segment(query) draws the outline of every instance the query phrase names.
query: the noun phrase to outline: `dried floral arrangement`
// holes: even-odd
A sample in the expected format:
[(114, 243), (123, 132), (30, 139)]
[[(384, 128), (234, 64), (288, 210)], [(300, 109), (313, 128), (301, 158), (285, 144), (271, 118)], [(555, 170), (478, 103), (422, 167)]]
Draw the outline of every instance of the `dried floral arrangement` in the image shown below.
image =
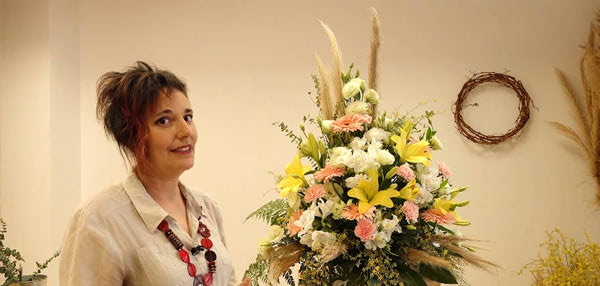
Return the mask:
[(526, 271), (530, 273), (534, 278), (534, 285), (570, 285), (593, 286), (600, 285), (600, 246), (592, 241), (587, 234), (587, 243), (578, 243), (572, 238), (567, 238), (558, 228), (554, 230), (546, 232), (548, 239), (539, 245), (548, 253), (545, 257), (539, 254), (537, 259), (526, 264), (518, 274), (522, 274)]
[(574, 128), (558, 122), (554, 121), (549, 122), (556, 130), (572, 141), (581, 148), (583, 157), (588, 163), (589, 167), (589, 171), (596, 183), (596, 193), (595, 198), (596, 206), (600, 208), (600, 26), (600, 10), (596, 16), (596, 23), (592, 22), (590, 28), (588, 40), (583, 47), (584, 52), (580, 60), (580, 74), (583, 86), (583, 96), (576, 94), (571, 84), (560, 70), (556, 69), (558, 77), (572, 105), (577, 126)]
[[(501, 143), (511, 138), (521, 131), (530, 118), (530, 111), (529, 106), (532, 101), (527, 92), (520, 81), (509, 75), (500, 73), (490, 72), (475, 73), (463, 86), (458, 95), (457, 99), (453, 105), (454, 107), (453, 111), (458, 130), (464, 136), (471, 141), (479, 144), (492, 145)], [(519, 100), (519, 116), (516, 121), (516, 126), (503, 134), (497, 135), (487, 135), (478, 131), (465, 122), (462, 116), (462, 112), (463, 104), (467, 99), (471, 92), (480, 85), (485, 83), (494, 83), (512, 89)]]

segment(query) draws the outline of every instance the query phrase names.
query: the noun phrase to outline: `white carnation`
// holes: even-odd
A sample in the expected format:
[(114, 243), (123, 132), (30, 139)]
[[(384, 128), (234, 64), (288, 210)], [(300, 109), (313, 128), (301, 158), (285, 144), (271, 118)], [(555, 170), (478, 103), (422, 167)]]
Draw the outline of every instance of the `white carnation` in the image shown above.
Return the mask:
[(364, 172), (372, 168), (377, 168), (379, 167), (379, 163), (372, 158), (368, 156), (366, 152), (362, 151), (354, 151), (351, 158), (350, 162), (348, 162), (347, 166), (351, 168), (356, 172)]
[(330, 164), (335, 167), (341, 167), (348, 166), (348, 163), (351, 161), (352, 157), (352, 151), (349, 149), (345, 147), (335, 147), (331, 150), (330, 159)]
[(367, 141), (371, 142), (375, 141), (380, 142), (387, 144), (389, 143), (389, 139), (391, 135), (391, 133), (384, 130), (380, 128), (374, 127), (376, 128), (372, 128), (365, 133), (364, 137)]
[(358, 137), (354, 137), (354, 138), (350, 144), (349, 143), (349, 147), (353, 150), (364, 150), (366, 147), (366, 143), (368, 142), (364, 139)]
[(379, 164), (384, 165), (390, 165), (394, 163), (395, 161), (395, 157), (389, 151), (385, 150), (379, 150), (376, 155), (375, 159)]
[(368, 180), (368, 176), (365, 174), (356, 174), (355, 176), (347, 178), (345, 181), (347, 189), (348, 188), (353, 188), (357, 186), (360, 180)]

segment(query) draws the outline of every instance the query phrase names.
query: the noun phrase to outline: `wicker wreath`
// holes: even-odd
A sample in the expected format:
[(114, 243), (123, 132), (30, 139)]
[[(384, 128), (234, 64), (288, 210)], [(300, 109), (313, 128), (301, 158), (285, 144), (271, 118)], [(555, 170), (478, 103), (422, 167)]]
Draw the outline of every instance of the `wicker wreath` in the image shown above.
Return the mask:
[[(454, 105), (453, 113), (459, 132), (468, 139), (473, 142), (481, 144), (492, 145), (498, 144), (507, 140), (520, 132), (530, 118), (530, 111), (529, 106), (532, 101), (527, 92), (520, 81), (511, 76), (505, 74), (492, 72), (475, 73), (463, 86)], [(519, 100), (519, 116), (514, 127), (504, 134), (498, 135), (486, 135), (476, 130), (464, 121), (462, 114), (463, 103), (466, 101), (471, 91), (481, 84), (487, 82), (494, 82), (502, 86), (508, 87), (514, 91)]]

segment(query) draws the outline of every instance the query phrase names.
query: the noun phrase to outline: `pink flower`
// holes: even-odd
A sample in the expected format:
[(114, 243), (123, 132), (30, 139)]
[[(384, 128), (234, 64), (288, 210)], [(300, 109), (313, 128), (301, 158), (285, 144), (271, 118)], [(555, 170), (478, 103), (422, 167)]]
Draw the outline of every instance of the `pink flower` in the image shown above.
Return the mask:
[(450, 169), (444, 162), (440, 162), (438, 165), (439, 171), (444, 177), (448, 179), (452, 174), (451, 170)]
[(402, 211), (406, 218), (407, 222), (411, 223), (415, 223), (417, 221), (419, 213), (419, 209), (417, 205), (410, 201), (405, 201), (402, 207)]
[(407, 181), (411, 181), (416, 178), (414, 171), (413, 171), (408, 163), (402, 164), (404, 165), (399, 166), (396, 172), (397, 175), (403, 178)]
[(363, 123), (371, 123), (372, 119), (370, 115), (366, 114), (358, 113), (346, 115), (339, 119), (333, 122), (331, 128), (334, 133), (352, 132), (358, 130), (363, 131)]
[(343, 218), (350, 220), (359, 220), (367, 218), (371, 218), (371, 220), (374, 216), (374, 212), (375, 208), (374, 206), (370, 206), (369, 209), (362, 214), (360, 214), (358, 207), (356, 204), (350, 204), (350, 205), (344, 208), (342, 215)]
[(325, 193), (325, 190), (324, 185), (320, 184), (314, 184), (308, 188), (304, 197), (304, 198), (307, 203), (310, 203), (318, 199), (323, 197)]
[(362, 242), (368, 241), (373, 239), (374, 237), (375, 232), (376, 228), (375, 224), (369, 219), (362, 219), (360, 220), (359, 220), (356, 227), (355, 228), (354, 232), (356, 236), (360, 238)]
[(295, 235), (302, 230), (302, 228), (296, 225), (295, 222), (298, 221), (303, 212), (302, 208), (293, 214), (289, 221), (287, 226), (290, 238), (291, 237)]
[(455, 223), (456, 219), (455, 215), (451, 213), (447, 213), (446, 215), (442, 214), (440, 210), (432, 209), (422, 212), (421, 217), (427, 222), (435, 222), (438, 224), (450, 224)]
[(319, 181), (326, 182), (330, 180), (334, 177), (339, 177), (344, 175), (345, 171), (346, 170), (342, 167), (333, 167), (329, 165), (326, 166), (326, 167), (314, 173), (314, 178)]

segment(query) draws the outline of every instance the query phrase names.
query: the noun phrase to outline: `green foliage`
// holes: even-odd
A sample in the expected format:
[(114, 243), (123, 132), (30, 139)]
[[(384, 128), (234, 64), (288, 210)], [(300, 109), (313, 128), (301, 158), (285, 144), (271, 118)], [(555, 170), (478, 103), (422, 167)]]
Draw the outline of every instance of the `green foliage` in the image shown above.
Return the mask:
[(282, 199), (276, 199), (278, 200), (271, 201), (262, 206), (258, 209), (250, 214), (245, 220), (246, 221), (251, 218), (256, 218), (268, 222), (272, 225), (276, 224), (277, 220), (282, 217), (286, 215), (289, 207), (288, 203)]
[(249, 265), (243, 276), (243, 279), (250, 278), (251, 282), (251, 286), (259, 286), (261, 281), (262, 282), (267, 285), (273, 285), (269, 281), (267, 271), (268, 273), (268, 262), (262, 258), (260, 254), (256, 257), (255, 261)]
[[(6, 280), (2, 285), (3, 286), (18, 282), (23, 282), (23, 274), (22, 263), (25, 261), (17, 250), (5, 247), (4, 242), (6, 232), (7, 234), (6, 222), (0, 217), (1, 230), (0, 228), (0, 274), (3, 274)], [(43, 263), (35, 262), (38, 268), (29, 279), (28, 281), (34, 280), (41, 275), (41, 271), (46, 268), (51, 261), (59, 255), (59, 250), (54, 255)]]
[(295, 143), (298, 147), (302, 142), (302, 138), (294, 133), (293, 131), (289, 130), (289, 127), (283, 122), (275, 122), (271, 125), (276, 126), (277, 126), (281, 129), (279, 130), (284, 133), (286, 137), (290, 138), (292, 143)]
[(426, 264), (419, 264), (419, 273), (425, 277), (435, 281), (447, 284), (458, 284), (457, 280), (452, 273), (448, 270), (444, 268), (434, 266)]

